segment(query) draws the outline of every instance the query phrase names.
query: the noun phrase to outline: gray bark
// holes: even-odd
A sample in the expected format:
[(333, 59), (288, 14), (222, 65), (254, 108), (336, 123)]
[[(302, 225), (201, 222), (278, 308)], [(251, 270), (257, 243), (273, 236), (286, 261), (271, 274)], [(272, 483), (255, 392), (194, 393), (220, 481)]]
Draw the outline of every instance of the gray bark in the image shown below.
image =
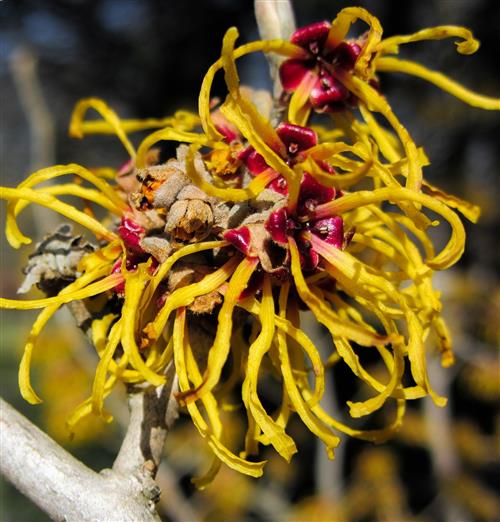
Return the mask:
[(176, 401), (173, 395), (176, 389), (173, 368), (168, 372), (170, 384), (160, 388), (132, 389), (129, 394), (130, 420), (128, 430), (112, 470), (104, 470), (100, 473), (95, 472), (76, 459), (7, 403), (0, 398), (0, 472), (17, 488), (53, 519), (58, 521), (93, 522), (160, 521), (154, 506), (159, 499), (160, 491), (154, 479), (161, 457), (166, 435), (171, 424), (176, 417)]
[(144, 484), (140, 477), (132, 475), (126, 476), (112, 472), (98, 474), (76, 459), (7, 403), (0, 398), (0, 471), (9, 481), (54, 520), (71, 522), (96, 521), (116, 522), (135, 521), (159, 521), (154, 502), (144, 494)]

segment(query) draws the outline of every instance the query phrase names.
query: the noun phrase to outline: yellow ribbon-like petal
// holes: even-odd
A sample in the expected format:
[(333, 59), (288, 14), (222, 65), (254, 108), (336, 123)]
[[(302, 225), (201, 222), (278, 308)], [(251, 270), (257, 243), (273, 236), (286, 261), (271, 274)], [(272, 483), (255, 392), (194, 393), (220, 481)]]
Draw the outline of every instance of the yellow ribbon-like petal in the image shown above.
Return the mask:
[(100, 114), (107, 123), (111, 126), (132, 159), (136, 156), (135, 148), (128, 138), (122, 126), (120, 119), (114, 111), (102, 100), (95, 98), (87, 98), (79, 101), (75, 107), (72, 114), (69, 131), (70, 136), (77, 138), (83, 138), (84, 134), (84, 129), (82, 125), (86, 113), (89, 109), (93, 109)]
[(265, 277), (263, 287), (263, 293), (259, 316), (261, 327), (261, 332), (250, 346), (246, 368), (247, 374), (243, 384), (243, 398), (257, 424), (280, 455), (288, 462), (297, 450), (296, 446), (292, 438), (287, 435), (282, 427), (275, 422), (267, 413), (258, 397), (257, 389), (260, 366), (265, 353), (270, 350), (275, 331), (274, 318), (274, 302), (269, 277)]
[(438, 26), (424, 29), (409, 35), (398, 35), (384, 39), (377, 45), (376, 50), (382, 53), (398, 54), (399, 50), (399, 45), (414, 42), (426, 40), (439, 40), (456, 37), (461, 38), (463, 41), (456, 42), (457, 50), (460, 54), (466, 55), (475, 53), (479, 47), (479, 42), (473, 36), (472, 32), (466, 28), (458, 26)]
[[(251, 462), (238, 457), (228, 450), (221, 442), (211, 431), (202, 416), (197, 406), (194, 402), (187, 402), (187, 409), (195, 425), (202, 437), (206, 439), (209, 446), (219, 459), (235, 470), (254, 477), (262, 476), (265, 461), (259, 462)], [(186, 332), (185, 317), (186, 313), (184, 308), (178, 309), (173, 331), (175, 363), (181, 391), (186, 392), (190, 389), (190, 384), (187, 371), (186, 358)]]
[(210, 391), (216, 386), (219, 381), (222, 370), (230, 349), (230, 342), (233, 324), (232, 315), (240, 295), (246, 287), (251, 276), (257, 266), (258, 262), (258, 258), (245, 258), (239, 264), (231, 278), (224, 296), (224, 301), (218, 316), (218, 326), (214, 342), (208, 354), (207, 368), (204, 377), (203, 383), (198, 387), (185, 395), (183, 399), (186, 403), (190, 403), (203, 395), (204, 392)]
[(375, 63), (378, 72), (397, 72), (416, 76), (433, 84), (464, 102), (472, 106), (487, 110), (500, 110), (500, 99), (487, 96), (476, 93), (458, 83), (439, 72), (431, 70), (417, 63), (407, 60), (403, 60), (391, 57), (383, 57), (377, 59)]

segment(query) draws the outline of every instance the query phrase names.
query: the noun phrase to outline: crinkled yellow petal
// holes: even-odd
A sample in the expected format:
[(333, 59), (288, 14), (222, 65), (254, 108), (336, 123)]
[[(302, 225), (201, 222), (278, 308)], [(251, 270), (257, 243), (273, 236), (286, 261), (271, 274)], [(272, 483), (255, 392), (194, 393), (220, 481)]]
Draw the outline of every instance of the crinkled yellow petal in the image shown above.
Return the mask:
[(112, 274), (99, 281), (88, 285), (84, 288), (79, 289), (69, 293), (60, 292), (57, 296), (47, 298), (31, 300), (17, 300), (0, 298), (0, 308), (11, 309), (24, 309), (24, 310), (48, 307), (54, 305), (60, 306), (69, 302), (83, 299), (100, 294), (114, 287), (124, 280), (122, 274)]
[[(64, 175), (71, 174), (75, 174), (93, 184), (119, 208), (124, 209), (127, 207), (112, 187), (105, 181), (83, 167), (75, 164), (53, 166), (38, 170), (18, 185), (17, 189), (26, 188), (30, 188), (39, 183)], [(14, 248), (18, 248), (23, 244), (28, 244), (32, 241), (22, 234), (17, 226), (15, 218), (15, 206), (19, 204), (19, 200), (15, 198), (7, 204), (6, 235), (8, 241)]]
[(310, 105), (308, 104), (309, 96), (317, 80), (317, 75), (310, 71), (308, 71), (304, 76), (298, 87), (293, 93), (291, 97), (288, 109), (288, 121), (293, 124), (302, 126), (306, 126), (308, 121), (311, 109)]
[(31, 404), (38, 404), (44, 401), (40, 398), (36, 393), (32, 387), (30, 377), (30, 369), (33, 350), (37, 339), (41, 331), (52, 316), (58, 310), (59, 306), (57, 305), (53, 305), (44, 309), (38, 316), (33, 324), (27, 341), (24, 350), (19, 369), (18, 378), (18, 382), (21, 395), (25, 400)]
[[(406, 216), (390, 212), (384, 212), (378, 209), (378, 215), (385, 215), (385, 223), (387, 224), (392, 222), (392, 229), (394, 233), (395, 226), (401, 227), (401, 225), (412, 233), (421, 243), (427, 258), (431, 258), (435, 256), (434, 246), (431, 240), (425, 231), (423, 231), (417, 227), (413, 221)], [(408, 240), (404, 240), (407, 245), (410, 245), (412, 241)], [(407, 237), (403, 233), (402, 238)], [(374, 212), (377, 212), (375, 209)]]
[[(402, 158), (401, 160), (393, 162), (388, 164), (384, 164), (384, 168), (386, 168), (395, 176), (401, 175), (407, 177), (408, 175), (408, 162), (406, 158)], [(430, 161), (422, 147), (418, 147), (417, 151), (419, 164), (423, 167), (430, 165)], [(395, 139), (394, 135), (387, 130), (381, 128), (382, 131), (384, 131), (389, 140), (391, 138)], [(393, 147), (399, 146), (399, 140), (397, 143), (393, 143)]]
[(435, 269), (444, 269), (454, 264), (460, 257), (464, 251), (465, 232), (462, 224), (458, 216), (443, 203), (433, 197), (404, 188), (396, 188), (388, 187), (370, 191), (359, 191), (355, 193), (346, 195), (331, 202), (317, 207), (315, 214), (316, 219), (334, 214), (342, 214), (347, 211), (365, 205), (373, 203), (379, 203), (385, 200), (395, 203), (399, 201), (407, 200), (420, 203), (443, 217), (451, 227), (451, 236), (448, 242), (441, 252), (431, 259), (425, 261), (428, 266)]
[(120, 119), (114, 111), (102, 100), (95, 98), (88, 98), (79, 101), (75, 107), (71, 118), (69, 132), (70, 136), (77, 138), (83, 138), (84, 134), (84, 130), (82, 124), (86, 113), (89, 109), (93, 109), (100, 114), (105, 121), (109, 123), (127, 151), (131, 158), (135, 158), (136, 154), (134, 147), (128, 138), (122, 126)]
[(93, 345), (100, 358), (104, 352), (108, 337), (109, 330), (118, 317), (118, 315), (110, 313), (92, 321), (90, 331), (91, 329), (91, 337)]
[[(39, 335), (49, 320), (59, 308), (60, 304), (52, 304), (44, 309), (38, 316), (33, 324), (26, 344), (24, 350), (23, 356), (20, 364), (18, 377), (20, 392), (24, 399), (33, 405), (42, 402), (31, 386), (30, 371), (32, 353)], [(103, 269), (85, 274), (78, 279), (61, 290), (60, 294), (69, 294), (73, 293), (82, 287), (90, 283), (103, 275)]]
[[(369, 270), (364, 264), (346, 252), (333, 248), (310, 233), (307, 237), (311, 242), (313, 247), (327, 262), (331, 267), (327, 265), (326, 268), (349, 293), (353, 295), (366, 293), (366, 289), (372, 286), (378, 288), (392, 300), (400, 306), (405, 315), (408, 331), (408, 343), (407, 348), (410, 361), (412, 374), (417, 385), (428, 391), (436, 404), (443, 407), (447, 400), (435, 394), (430, 385), (427, 373), (425, 358), (424, 338), (422, 326), (415, 312), (409, 307), (401, 293), (386, 279), (375, 274), (373, 270)], [(400, 342), (396, 338), (395, 343)], [(373, 305), (377, 306), (376, 300)]]
[[(123, 209), (118, 207), (110, 200), (100, 192), (94, 189), (88, 188), (72, 183), (70, 184), (62, 184), (49, 186), (37, 189), (40, 192), (49, 194), (53, 196), (62, 195), (76, 196), (84, 200), (93, 202), (101, 206), (111, 212), (119, 216), (123, 215)], [(14, 212), (16, 217), (31, 203), (26, 200), (19, 200), (15, 206)]]
[(35, 185), (45, 182), (64, 175), (76, 175), (92, 184), (101, 192), (105, 195), (118, 207), (124, 210), (128, 208), (127, 205), (121, 198), (113, 186), (109, 184), (103, 179), (89, 170), (77, 164), (72, 163), (65, 165), (57, 165), (41, 169), (33, 173), (20, 183), (17, 188), (31, 188)]
[(176, 262), (183, 257), (189, 255), (207, 250), (211, 250), (224, 247), (228, 245), (227, 241), (208, 241), (200, 243), (187, 245), (181, 248), (168, 257), (166, 261), (160, 265), (152, 279), (152, 283), (155, 289), (166, 276)]
[(403, 60), (391, 57), (382, 57), (376, 60), (377, 72), (398, 72), (416, 76), (433, 84), (464, 102), (472, 106), (488, 110), (500, 110), (500, 99), (482, 95), (474, 92), (470, 90), (439, 72), (431, 70), (421, 65), (411, 61)]
[[(365, 148), (364, 145), (358, 142), (353, 145), (340, 141), (336, 141), (334, 142), (322, 142), (304, 151), (307, 156), (316, 160), (326, 161), (331, 159), (338, 154), (344, 152), (349, 152), (357, 155), (362, 158), (364, 157)], [(355, 161), (353, 165), (359, 165)]]
[[(191, 130), (200, 124), (199, 116), (188, 111), (177, 111), (173, 116), (157, 119), (158, 118), (136, 119), (121, 119), (121, 127), (125, 133), (130, 133), (157, 128), (172, 127), (178, 130), (182, 130), (187, 131)], [(108, 121), (94, 120), (80, 122), (80, 128), (83, 135), (94, 134), (116, 134), (115, 128)]]
[[(228, 119), (234, 116), (231, 110), (227, 111), (225, 105), (232, 106), (236, 113), (236, 117), (243, 115), (247, 121), (247, 125), (242, 128), (238, 126), (239, 131), (248, 139), (247, 135), (250, 130), (250, 135), (255, 139), (256, 135), (264, 146), (264, 150), (267, 154), (267, 148), (271, 149), (275, 154), (284, 154), (285, 151), (283, 143), (269, 123), (258, 111), (254, 105), (247, 99), (241, 96), (239, 89), (239, 80), (233, 55), (233, 50), (234, 42), (238, 34), (235, 28), (231, 28), (226, 34), (224, 38), (222, 57), (222, 63), (224, 68), (226, 83), (228, 87), (229, 93), (228, 99), (221, 109)], [(269, 165), (274, 168), (271, 162)], [(255, 149), (260, 152), (259, 148)]]
[[(72, 433), (76, 424), (85, 417), (93, 413), (92, 401), (92, 397), (89, 397), (77, 407), (67, 419), (66, 424), (71, 434)], [(103, 400), (111, 393), (118, 379), (123, 380), (123, 376), (126, 372), (125, 368), (127, 367), (129, 361), (127, 355), (123, 353), (116, 367), (116, 371), (111, 374), (104, 386)], [(100, 417), (107, 423), (113, 422), (113, 416), (109, 413), (103, 410)], [(141, 381), (131, 381), (134, 382), (142, 382), (143, 378)]]
[(349, 7), (341, 10), (333, 21), (329, 33), (327, 40), (327, 46), (333, 48), (340, 44), (346, 37), (349, 31), (350, 26), (359, 19), (363, 21), (369, 26), (369, 30), (364, 40), (364, 44), (361, 52), (356, 61), (355, 71), (362, 76), (367, 76), (367, 69), (373, 53), (379, 44), (382, 36), (383, 30), (379, 20), (364, 9), (359, 7)]
[[(118, 319), (118, 315), (114, 314), (107, 314), (102, 318), (93, 320), (91, 327), (91, 336), (93, 344), (100, 358), (102, 358), (106, 350), (112, 350), (107, 346), (110, 327), (115, 325), (113, 323)], [(112, 358), (108, 360), (107, 371), (111, 374), (117, 376), (122, 382), (133, 383), (142, 382), (145, 380), (138, 371), (130, 369), (125, 369), (126, 363), (123, 355), (118, 363)], [(155, 362), (160, 369), (164, 369), (166, 365), (159, 365)], [(148, 354), (148, 361), (149, 359), (151, 354)], [(152, 364), (152, 369), (156, 366)]]
[(267, 169), (253, 179), (245, 188), (240, 188), (218, 187), (207, 181), (195, 167), (195, 154), (198, 148), (198, 145), (191, 145), (186, 156), (186, 173), (191, 180), (208, 195), (222, 199), (226, 201), (235, 201), (233, 202), (245, 201), (253, 198), (260, 194), (269, 183), (278, 176), (277, 172), (271, 169)]
[(148, 135), (141, 143), (138, 149), (136, 162), (137, 168), (142, 168), (146, 166), (147, 154), (150, 149), (160, 141), (174, 141), (184, 143), (190, 143), (207, 144), (207, 140), (204, 135), (171, 128), (164, 128), (166, 129), (161, 129)]
[[(414, 221), (417, 226), (423, 230), (426, 230), (431, 224), (431, 220), (419, 210), (420, 205), (416, 205), (410, 201), (402, 201), (397, 203), (397, 206)], [(382, 184), (389, 187), (401, 188), (401, 186), (387, 166), (381, 163), (376, 158), (379, 154), (375, 154), (374, 168), (376, 179), (380, 182), (375, 188), (379, 188)]]
[[(151, 366), (152, 370), (156, 372), (166, 367), (171, 360), (173, 360), (173, 341), (171, 335), (166, 346), (160, 356), (156, 358), (152, 361)], [(155, 343), (153, 347), (157, 344)]]
[(77, 266), (77, 271), (86, 273), (107, 266), (110, 270), (116, 260), (122, 253), (123, 249), (121, 240), (116, 239), (103, 247), (93, 252), (87, 254), (82, 257)]
[(387, 38), (379, 43), (376, 50), (383, 53), (398, 54), (399, 50), (399, 45), (414, 42), (425, 40), (439, 40), (457, 37), (464, 41), (455, 42), (458, 53), (467, 55), (475, 53), (479, 47), (479, 42), (473, 36), (472, 32), (466, 28), (458, 26), (438, 26), (424, 29), (409, 35), (399, 35)]
[[(290, 361), (286, 339), (286, 335), (282, 330), (278, 329), (276, 336), (277, 338), (280, 356), (282, 374), (287, 393), (291, 403), (303, 422), (309, 429), (313, 433), (321, 439), (325, 443), (328, 456), (332, 460), (334, 457), (334, 448), (339, 444), (340, 439), (335, 435), (320, 421), (313, 414), (310, 407), (303, 399), (298, 388)], [(280, 290), (279, 307), (279, 314), (281, 318), (286, 318), (286, 302), (288, 297), (289, 283), (284, 283)]]
[(457, 209), (460, 213), (473, 223), (477, 223), (479, 219), (481, 211), (480, 207), (453, 195), (447, 193), (428, 182), (424, 180), (422, 186), (423, 192), (435, 198), (444, 203), (449, 207)]
[(383, 336), (367, 328), (340, 318), (323, 300), (308, 289), (300, 271), (300, 262), (296, 245), (290, 241), (292, 275), (298, 292), (301, 298), (308, 306), (318, 321), (325, 325), (329, 331), (339, 354), (356, 376), (378, 391), (382, 391), (385, 387), (365, 370), (361, 364), (348, 339), (356, 337), (359, 344), (367, 346), (376, 346), (380, 344), (386, 344), (397, 340), (397, 337)]
[[(391, 424), (384, 428), (373, 430), (362, 430), (353, 428), (335, 419), (323, 410), (320, 405), (313, 406), (313, 412), (320, 420), (334, 429), (344, 433), (352, 437), (372, 442), (379, 443), (385, 442), (397, 433), (403, 422), (406, 403), (405, 399), (398, 399), (397, 403), (396, 418)], [(308, 394), (305, 390), (304, 395), (307, 401)]]
[(214, 342), (208, 353), (207, 367), (202, 385), (193, 390), (183, 398), (187, 404), (202, 396), (204, 392), (212, 390), (219, 382), (221, 373), (230, 349), (230, 343), (233, 323), (232, 314), (240, 295), (246, 287), (251, 276), (258, 264), (258, 258), (244, 258), (237, 267), (228, 284), (224, 297), (224, 301), (218, 315), (218, 326)]
[(347, 74), (345, 75), (339, 75), (339, 79), (346, 87), (363, 101), (367, 105), (368, 109), (378, 111), (384, 116), (394, 129), (401, 141), (408, 160), (408, 174), (406, 186), (413, 190), (419, 190), (422, 182), (422, 171), (416, 146), (408, 131), (400, 122), (392, 110), (386, 99), (375, 89), (366, 82), (352, 75)]
[[(308, 158), (295, 168), (302, 170), (312, 175), (317, 181), (326, 186), (331, 186), (337, 189), (343, 189), (348, 188), (370, 175), (373, 164), (371, 160), (361, 163), (360, 166), (350, 173), (337, 173), (334, 175), (326, 173), (312, 158)], [(331, 163), (335, 163), (334, 159)]]
[(333, 336), (340, 338), (344, 337), (352, 340), (364, 346), (372, 346), (378, 344), (385, 344), (390, 341), (384, 336), (379, 335), (371, 331), (359, 327), (359, 326), (335, 317), (331, 310), (312, 292), (308, 288), (300, 267), (300, 262), (298, 250), (295, 241), (289, 237), (289, 244), (291, 256), (291, 270), (297, 290), (301, 298), (315, 314), (319, 321), (327, 327)]
[[(301, 347), (309, 358), (311, 362), (313, 371), (315, 376), (315, 387), (312, 402), (316, 403), (320, 401), (323, 395), (325, 386), (324, 381), (324, 368), (319, 354), (314, 344), (305, 333), (301, 329), (296, 327), (288, 320), (279, 316), (275, 316), (274, 320), (277, 328), (281, 329)], [(239, 302), (238, 306), (246, 310), (254, 315), (261, 315), (262, 309), (258, 302), (253, 298), (248, 298)]]
[(103, 413), (106, 378), (110, 363), (114, 355), (120, 341), (122, 332), (122, 326), (121, 321), (117, 321), (112, 327), (109, 333), (105, 347), (103, 351), (100, 355), (101, 358), (96, 368), (92, 390), (91, 402), (93, 412), (99, 415)]
[[(66, 421), (66, 425), (70, 433), (73, 434), (75, 426), (84, 418), (92, 414), (92, 407), (91, 398), (88, 398), (75, 408)], [(116, 384), (117, 378), (115, 375), (110, 376), (105, 385), (104, 393), (104, 397), (107, 397), (111, 392)], [(102, 415), (103, 420), (107, 423), (113, 422), (113, 416), (103, 410)]]
[[(206, 393), (201, 399), (208, 417), (212, 432), (217, 439), (221, 439), (223, 435), (223, 427), (219, 415), (219, 408), (216, 400), (212, 393)], [(185, 355), (186, 369), (190, 382), (195, 386), (199, 386), (202, 382), (202, 378), (190, 344), (188, 335), (186, 333), (185, 338), (185, 347), (186, 351)], [(207, 472), (203, 475), (192, 479), (193, 484), (199, 489), (203, 489), (209, 485), (214, 479), (220, 469), (222, 462), (216, 455), (212, 464)]]
[[(222, 67), (222, 58), (219, 58), (208, 70), (203, 80), (198, 101), (200, 118), (204, 132), (211, 140), (218, 140), (222, 139), (222, 135), (216, 129), (211, 119), (210, 113), (211, 109), (210, 105), (211, 89), (215, 75)], [(303, 57), (307, 56), (307, 52), (302, 48), (284, 40), (268, 40), (266, 41), (257, 41), (243, 45), (235, 49), (233, 55), (235, 59), (254, 52), (273, 52), (283, 56), (296, 57)]]
[(352, 239), (353, 243), (362, 245), (373, 250), (384, 256), (384, 261), (390, 261), (394, 263), (404, 272), (405, 278), (406, 280), (413, 279), (416, 275), (414, 267), (403, 254), (399, 250), (397, 247), (380, 240), (374, 238), (362, 233), (355, 233)]
[(122, 309), (122, 330), (121, 341), (124, 352), (127, 356), (132, 366), (143, 375), (143, 378), (155, 386), (159, 386), (165, 383), (165, 375), (159, 375), (151, 370), (145, 363), (140, 353), (136, 342), (137, 330), (137, 326), (138, 306), (146, 284), (151, 278), (147, 264), (141, 263), (135, 272), (127, 272), (125, 276), (125, 298)]
[[(238, 457), (228, 450), (221, 442), (211, 431), (202, 416), (197, 406), (194, 402), (188, 402), (187, 407), (188, 411), (195, 425), (202, 437), (206, 439), (208, 444), (217, 457), (233, 469), (242, 473), (255, 477), (262, 476), (265, 462), (250, 462)], [(187, 371), (186, 359), (185, 354), (186, 350), (185, 319), (186, 313), (184, 308), (178, 309), (173, 331), (175, 364), (177, 373), (179, 378), (179, 384), (181, 391), (186, 392), (190, 389), (190, 384)]]
[(375, 118), (363, 103), (359, 103), (359, 109), (363, 118), (368, 126), (371, 134), (375, 139), (380, 150), (387, 160), (393, 163), (399, 161), (401, 158), (401, 154), (396, 149), (388, 136), (388, 134), (378, 123)]
[(242, 98), (235, 100), (228, 96), (220, 110), (226, 117), (231, 122), (238, 127), (242, 134), (248, 141), (251, 146), (262, 156), (269, 167), (284, 177), (288, 184), (289, 198), (289, 208), (294, 208), (298, 199), (298, 195), (300, 187), (300, 176), (291, 168), (284, 161), (268, 144), (263, 137), (263, 133), (259, 132), (259, 126), (256, 122), (262, 118), (251, 104)]
[(234, 97), (239, 97), (239, 86), (240, 84), (235, 62), (233, 55), (234, 51), (234, 45), (239, 35), (239, 33), (236, 27), (231, 27), (226, 32), (223, 38), (223, 41), (221, 55), (222, 64), (224, 71), (224, 78), (230, 95)]
[(282, 427), (275, 422), (267, 413), (258, 397), (257, 388), (260, 368), (262, 359), (271, 346), (275, 331), (274, 316), (274, 302), (269, 277), (265, 277), (263, 287), (263, 293), (259, 316), (261, 327), (261, 331), (249, 348), (248, 357), (246, 368), (247, 374), (243, 384), (243, 398), (257, 424), (280, 455), (288, 462), (297, 450), (296, 446), (292, 438), (287, 435)]
[[(344, 300), (339, 297), (338, 293), (329, 292), (322, 289), (321, 294), (335, 307), (338, 314), (342, 317), (349, 317), (362, 326), (369, 328), (373, 328), (365, 321), (359, 310), (352, 305), (347, 304)], [(390, 374), (394, 369), (394, 360), (390, 352), (385, 346), (377, 345), (376, 348), (379, 352)], [(367, 309), (368, 312), (373, 312), (387, 331), (391, 331), (396, 337), (397, 333), (397, 328), (389, 328), (394, 323), (389, 323), (385, 317), (382, 310), (374, 309), (376, 310)], [(383, 390), (383, 385), (377, 384), (376, 390), (379, 391)]]
[(158, 339), (166, 324), (171, 313), (178, 308), (190, 305), (196, 297), (207, 294), (217, 289), (228, 280), (238, 263), (238, 257), (234, 256), (220, 268), (212, 273), (207, 275), (200, 281), (177, 289), (168, 296), (163, 306), (152, 323), (148, 326), (147, 331), (150, 338)]
[[(355, 402), (351, 401), (347, 401), (351, 416), (355, 418), (368, 415), (376, 411), (382, 407), (388, 398), (392, 396), (397, 387), (401, 385), (401, 381), (404, 370), (404, 360), (403, 355), (404, 347), (403, 343), (397, 341), (392, 343), (394, 355), (394, 364), (390, 373), (390, 378), (385, 387), (379, 394), (367, 400)], [(396, 335), (398, 331), (394, 328), (389, 330)]]

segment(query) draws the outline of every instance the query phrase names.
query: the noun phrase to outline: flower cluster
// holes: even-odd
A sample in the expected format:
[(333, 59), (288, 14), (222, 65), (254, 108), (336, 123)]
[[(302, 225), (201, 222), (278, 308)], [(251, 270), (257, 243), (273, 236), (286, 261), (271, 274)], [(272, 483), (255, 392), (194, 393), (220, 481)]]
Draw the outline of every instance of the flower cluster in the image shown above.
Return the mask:
[[(289, 40), (256, 41), (235, 48), (238, 32), (234, 27), (225, 34), (220, 58), (209, 68), (201, 87), (198, 116), (184, 111), (162, 120), (121, 120), (102, 100), (80, 100), (72, 116), (70, 134), (115, 133), (130, 156), (120, 169), (87, 169), (75, 164), (50, 167), (34, 173), (15, 188), (2, 188), (1, 197), (7, 200), (6, 236), (13, 248), (31, 242), (18, 228), (16, 217), (30, 202), (46, 206), (94, 233), (97, 246), (83, 248), (81, 238), (70, 235), (68, 226), (45, 239), (30, 262), (24, 287), (57, 288), (48, 298), (21, 301), (2, 299), (3, 308), (42, 308), (33, 325), (20, 366), (19, 381), (22, 396), (31, 403), (41, 402), (30, 382), (30, 363), (37, 337), (51, 316), (65, 303), (82, 303), (98, 360), (91, 396), (69, 418), (70, 427), (92, 412), (110, 420), (103, 403), (117, 382), (164, 385), (166, 369), (174, 363), (180, 390), (178, 398), (215, 455), (213, 467), (197, 483), (201, 487), (214, 476), (222, 462), (250, 476), (261, 476), (265, 462), (256, 460), (260, 444), (271, 445), (288, 462), (298, 448), (286, 428), (294, 413), (323, 442), (330, 458), (339, 442), (338, 431), (373, 442), (387, 439), (402, 422), (406, 401), (430, 395), (438, 406), (447, 402), (433, 391), (426, 369), (426, 338), (441, 351), (444, 366), (454, 362), (448, 331), (442, 318), (439, 294), (432, 286), (432, 272), (452, 266), (463, 253), (465, 233), (456, 209), (474, 223), (480, 209), (425, 182), (421, 172), (428, 162), (379, 89), (378, 72), (396, 71), (419, 76), (472, 105), (499, 110), (500, 102), (468, 91), (443, 75), (396, 57), (401, 44), (427, 39), (459, 38), (458, 52), (472, 54), (479, 45), (467, 29), (448, 25), (384, 39), (379, 21), (361, 8), (343, 9), (332, 23), (323, 22), (298, 29)], [(339, 422), (321, 407), (326, 370), (341, 360), (372, 393), (367, 400), (347, 403), (352, 417), (366, 416), (392, 402), (395, 417), (386, 428), (363, 431)], [(277, 110), (258, 109), (251, 90), (241, 87), (235, 60), (254, 51), (283, 55), (280, 75), (284, 92)], [(225, 444), (222, 411), (230, 415), (240, 397), (248, 417), (248, 429), (240, 453)], [(283, 399), (276, 412), (266, 409), (258, 392), (262, 376), (273, 376)], [(331, 334), (330, 347), (317, 347), (300, 325), (306, 311)], [(436, 216), (450, 225), (450, 240), (437, 253), (427, 231), (437, 224)], [(213, 108), (211, 90), (215, 75), (223, 69), (228, 95), (220, 107)], [(360, 359), (360, 349), (377, 353), (386, 374), (371, 373)], [(160, 163), (157, 144), (168, 139), (180, 143), (175, 157)], [(348, 40), (350, 26), (359, 19), (368, 24), (368, 32)], [(44, 181), (65, 175), (77, 176), (82, 182), (41, 186)], [(130, 133), (157, 128), (135, 148)], [(61, 200), (65, 196), (77, 196), (86, 207), (83, 211)], [(68, 254), (62, 261), (56, 257), (61, 248), (45, 249), (55, 241), (63, 242)], [(103, 207), (109, 213), (103, 220), (92, 213), (92, 205)], [(98, 112), (103, 120), (85, 120), (89, 108)], [(379, 123), (376, 113), (385, 118), (389, 128)]]

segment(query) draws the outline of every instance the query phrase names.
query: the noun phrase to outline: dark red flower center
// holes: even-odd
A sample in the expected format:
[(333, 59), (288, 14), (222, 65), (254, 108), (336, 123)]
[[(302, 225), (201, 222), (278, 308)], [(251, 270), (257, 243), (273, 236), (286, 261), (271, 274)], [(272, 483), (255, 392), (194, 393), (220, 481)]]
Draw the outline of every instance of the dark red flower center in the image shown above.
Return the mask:
[(291, 42), (303, 48), (308, 53), (305, 57), (286, 60), (280, 67), (280, 76), (284, 90), (288, 92), (293, 92), (298, 88), (305, 76), (312, 73), (317, 78), (309, 95), (309, 100), (314, 109), (321, 112), (330, 112), (341, 109), (347, 104), (354, 105), (356, 101), (355, 97), (349, 92), (339, 80), (339, 76), (353, 69), (362, 49), (356, 41), (343, 41), (334, 47), (329, 44), (328, 36), (331, 26), (329, 22), (324, 21), (306, 26), (298, 29), (291, 35)]
[[(282, 122), (276, 129), (277, 134), (284, 146), (283, 150), (275, 151), (280, 155), (287, 165), (292, 166), (301, 159), (301, 153), (317, 145), (318, 141), (315, 131), (309, 128)], [(253, 147), (249, 146), (239, 155), (239, 159), (243, 161), (251, 174), (257, 175), (269, 168), (263, 156), (256, 151)], [(268, 186), (275, 191), (284, 195), (288, 195), (288, 190), (286, 180), (281, 176), (277, 176)]]
[(120, 224), (118, 227), (118, 233), (127, 248), (132, 251), (137, 251), (141, 254), (143, 251), (139, 244), (140, 241), (144, 235), (145, 229), (138, 224), (130, 218), (122, 217)]
[[(145, 229), (137, 223), (131, 219), (123, 216), (117, 230), (119, 235), (123, 241), (126, 248), (125, 253), (125, 269), (128, 271), (135, 271), (139, 263), (143, 263), (151, 257), (152, 261), (150, 271), (154, 272), (159, 264), (156, 258), (145, 252), (140, 245), (140, 241), (144, 237)], [(122, 273), (122, 256), (115, 263), (112, 269), (111, 273)], [(125, 282), (123, 281), (113, 288), (116, 293), (123, 294), (125, 289)]]
[(302, 237), (304, 231), (311, 232), (337, 248), (342, 248), (344, 239), (343, 220), (340, 216), (332, 216), (318, 220), (310, 219), (316, 206), (335, 199), (336, 195), (335, 189), (321, 184), (310, 175), (306, 173), (302, 181), (299, 196), (299, 202), (295, 213), (291, 214), (288, 208), (283, 207), (271, 213), (265, 224), (266, 229), (277, 244), (286, 245), (289, 237), (295, 238), (301, 258), (302, 270), (309, 271), (313, 270), (319, 265), (319, 255), (314, 250), (310, 242)]

